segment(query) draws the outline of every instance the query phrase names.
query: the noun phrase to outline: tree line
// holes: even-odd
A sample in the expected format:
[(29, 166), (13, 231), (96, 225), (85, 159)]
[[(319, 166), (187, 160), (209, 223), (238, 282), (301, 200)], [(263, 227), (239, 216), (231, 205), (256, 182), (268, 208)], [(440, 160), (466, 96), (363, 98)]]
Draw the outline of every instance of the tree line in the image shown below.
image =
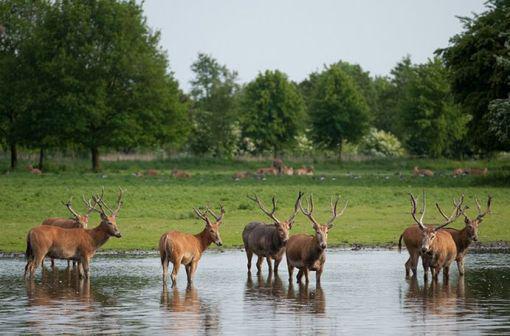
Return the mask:
[(239, 154), (271, 153), (275, 156), (298, 151), (305, 153), (316, 150), (339, 156), (346, 147), (383, 155), (396, 155), (404, 150), (413, 155), (433, 157), (456, 157), (486, 154), (509, 149), (510, 89), (510, 0), (490, 0), (485, 12), (470, 18), (461, 18), (465, 28), (461, 33), (452, 37), (448, 48), (440, 49), (424, 64), (414, 64), (408, 55), (398, 62), (388, 76), (372, 76), (359, 65), (339, 61), (311, 74), (301, 82), (293, 82), (280, 70), (266, 70), (246, 84), (239, 84), (237, 73), (207, 54), (199, 54), (191, 69), (194, 75), (189, 93), (183, 92), (169, 67), (168, 57), (159, 45), (160, 33), (148, 27), (141, 5), (133, 1), (105, 0), (33, 0), (5, 0), (0, 3), (0, 144), (11, 152), (11, 167), (16, 168), (18, 148), (37, 149), (40, 153), (39, 165), (42, 169), (45, 151), (49, 149), (88, 150), (90, 154), (93, 170), (100, 170), (100, 151), (159, 147), (201, 155), (227, 157)]

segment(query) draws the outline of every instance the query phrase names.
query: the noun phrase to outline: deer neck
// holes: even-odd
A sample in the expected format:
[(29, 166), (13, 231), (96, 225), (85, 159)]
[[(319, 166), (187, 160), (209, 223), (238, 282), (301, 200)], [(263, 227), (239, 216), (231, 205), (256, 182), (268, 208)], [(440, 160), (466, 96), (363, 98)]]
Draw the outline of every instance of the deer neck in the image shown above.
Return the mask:
[(210, 236), (206, 227), (201, 232), (195, 235), (194, 236), (198, 239), (199, 243), (200, 252), (204, 252), (213, 241)]
[(309, 246), (309, 256), (310, 260), (315, 260), (319, 258), (324, 252), (324, 250), (320, 248), (320, 244), (319, 241), (315, 235), (314, 235)]
[(468, 236), (468, 232), (465, 226), (462, 230), (459, 230), (457, 237), (453, 236), (454, 239), (457, 246), (458, 252), (458, 253), (462, 253), (463, 252), (468, 248), (471, 243), (471, 241)]
[(105, 243), (106, 243), (110, 236), (101, 226), (101, 223), (100, 225), (93, 229), (89, 230), (87, 230), (87, 232), (90, 236), (93, 242), (95, 249), (99, 248), (100, 247)]
[(272, 245), (274, 250), (278, 250), (283, 247), (283, 243), (281, 239), (278, 234), (278, 232), (275, 228), (272, 235)]

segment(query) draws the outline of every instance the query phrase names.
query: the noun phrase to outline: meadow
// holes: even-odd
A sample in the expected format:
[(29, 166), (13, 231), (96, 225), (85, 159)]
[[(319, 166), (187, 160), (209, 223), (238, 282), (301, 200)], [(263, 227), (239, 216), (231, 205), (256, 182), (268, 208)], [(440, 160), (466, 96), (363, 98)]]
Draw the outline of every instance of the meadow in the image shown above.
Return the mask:
[[(321, 161), (304, 163), (315, 167), (316, 176), (269, 176), (264, 179), (250, 178), (238, 181), (232, 179), (233, 173), (239, 171), (254, 171), (257, 167), (270, 166), (270, 161), (174, 159), (176, 160), (104, 162), (102, 173), (90, 173), (87, 160), (50, 164), (44, 175), (33, 175), (21, 168), (17, 171), (0, 174), (0, 252), (24, 252), (26, 234), (30, 228), (40, 224), (47, 217), (70, 216), (61, 202), (73, 197), (74, 208), (83, 212), (82, 196), (100, 192), (104, 186), (108, 204), (114, 205), (119, 186), (126, 190), (124, 204), (117, 219), (123, 238), (111, 238), (102, 248), (106, 250), (154, 250), (162, 233), (172, 229), (193, 233), (199, 232), (204, 224), (193, 215), (192, 207), (209, 205), (216, 210), (221, 202), (227, 211), (221, 233), (225, 248), (242, 246), (241, 231), (249, 221), (268, 221), (267, 217), (245, 196), (256, 193), (270, 206), (270, 196), (275, 195), (278, 201), (277, 216), (281, 219), (289, 216), (299, 190), (315, 196), (315, 218), (325, 221), (330, 217), (330, 197), (341, 194), (341, 203), (349, 199), (349, 205), (343, 216), (336, 221), (328, 240), (330, 246), (348, 246), (355, 244), (374, 246), (390, 246), (396, 244), (403, 229), (411, 224), (409, 192), (419, 196), (424, 189), (427, 195), (427, 210), (424, 222), (431, 223), (441, 222), (441, 218), (433, 203), (438, 202), (450, 212), (453, 197), (465, 193), (469, 216), (476, 216), (474, 197), (478, 197), (484, 206), (489, 194), (493, 196), (493, 212), (487, 216), (480, 228), (480, 241), (485, 244), (502, 241), (510, 243), (510, 159), (486, 161), (379, 160), (356, 162)], [(489, 167), (489, 176), (468, 176), (452, 177), (452, 170), (458, 167)], [(292, 233), (305, 232), (312, 233), (311, 225), (303, 214), (298, 214)], [(411, 170), (414, 165), (435, 170), (432, 178), (412, 176)], [(184, 169), (192, 174), (191, 179), (176, 179), (170, 175), (172, 168)], [(137, 177), (133, 173), (157, 168), (159, 175)], [(89, 228), (100, 221), (95, 213), (90, 220)], [(285, 161), (289, 165), (299, 168), (304, 162)], [(460, 219), (451, 226), (459, 228), (464, 224)], [(7, 168), (7, 161), (0, 161), (0, 169)]]

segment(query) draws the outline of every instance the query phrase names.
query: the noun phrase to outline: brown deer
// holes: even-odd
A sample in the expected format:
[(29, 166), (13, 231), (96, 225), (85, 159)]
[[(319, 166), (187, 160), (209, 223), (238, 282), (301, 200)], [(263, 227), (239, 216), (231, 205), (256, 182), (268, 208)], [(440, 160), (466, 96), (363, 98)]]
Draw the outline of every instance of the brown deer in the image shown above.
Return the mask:
[(30, 163), (27, 167), (27, 170), (31, 173), (35, 175), (41, 175), (42, 173), (42, 171), (38, 168), (34, 168)]
[(431, 177), (435, 174), (434, 173), (432, 170), (428, 169), (421, 169), (416, 166), (413, 169), (413, 176), (420, 176)]
[(313, 176), (314, 174), (314, 169), (311, 167), (302, 167), (294, 170), (294, 175), (301, 176), (305, 176), (305, 175), (309, 176)]
[[(88, 224), (90, 212), (91, 213), (94, 211), (97, 204), (92, 205), (90, 199), (88, 202), (83, 195), (83, 201), (86, 207), (87, 207), (87, 211), (85, 215), (81, 215), (73, 209), (71, 203), (71, 199), (66, 203), (62, 202), (62, 204), (66, 206), (73, 216), (73, 218), (48, 218), (43, 221), (41, 225), (57, 226), (63, 228), (69, 229), (76, 228), (82, 228), (86, 229)], [(55, 266), (54, 260), (55, 259), (51, 258), (51, 267), (54, 268)], [(68, 260), (68, 268), (70, 265), (70, 260)], [(77, 263), (73, 262), (73, 266)]]
[(276, 206), (276, 201), (274, 196), (272, 202), (273, 207), (271, 212), (267, 211), (258, 196), (247, 197), (257, 203), (260, 209), (269, 217), (273, 220), (274, 224), (266, 224), (259, 222), (252, 222), (246, 225), (243, 231), (242, 236), (246, 254), (248, 260), (247, 264), (248, 272), (251, 272), (251, 262), (253, 254), (257, 255), (258, 259), (256, 264), (257, 270), (257, 274), (260, 274), (262, 262), (266, 257), (269, 272), (273, 272), (273, 268), (271, 262), (274, 258), (274, 271), (278, 273), (278, 267), (283, 257), (285, 250), (285, 246), (289, 238), (289, 231), (292, 227), (296, 215), (299, 209), (299, 203), (303, 193), (299, 192), (294, 208), (294, 210), (289, 219), (282, 221), (275, 216)]
[(233, 180), (237, 181), (243, 179), (251, 177), (252, 174), (249, 172), (244, 171), (242, 172), (237, 172), (232, 176)]
[[(154, 177), (159, 175), (159, 171), (155, 169), (147, 169), (146, 173), (147, 173), (148, 176)], [(137, 175), (139, 176), (143, 176), (143, 173), (139, 174), (141, 175)]]
[(437, 226), (433, 225), (423, 225), (423, 219), (425, 212), (425, 193), (423, 196), (422, 214), (419, 220), (416, 217), (416, 200), (412, 194), (410, 194), (412, 207), (411, 215), (418, 226), (412, 226), (406, 229), (399, 239), (399, 251), (401, 248), (401, 241), (403, 237), (410, 256), (405, 265), (406, 269), (406, 276), (409, 276), (411, 269), (415, 277), (418, 259), (421, 255), (424, 271), (424, 277), (427, 278), (428, 274), (428, 269), (431, 268), (433, 279), (437, 280), (440, 270), (443, 269), (443, 275), (447, 280), (449, 273), (449, 269), (451, 262), (455, 259), (457, 252), (455, 242), (449, 232), (442, 228), (456, 220), (463, 212), (461, 208), (463, 201), (463, 195), (458, 202), (454, 202), (454, 211), (450, 217), (446, 217), (436, 202), (436, 206), (442, 215), (444, 215), (446, 222)]
[(291, 167), (287, 166), (283, 166), (282, 169), (282, 175), (287, 175), (291, 176), (294, 175), (294, 169)]
[[(475, 198), (476, 205), (478, 210), (478, 215), (472, 220), (463, 213), (465, 226), (460, 230), (452, 228), (448, 228), (444, 229), (450, 233), (456, 244), (457, 250), (457, 254), (456, 261), (459, 275), (465, 275), (464, 264), (464, 258), (467, 253), (468, 248), (473, 241), (475, 242), (478, 241), (478, 228), (484, 217), (488, 213), (490, 213), (491, 208), (492, 197), (488, 195), (487, 207), (483, 213), (479, 201)], [(441, 215), (446, 218), (444, 214)]]
[(274, 167), (269, 167), (267, 168), (261, 168), (257, 169), (256, 174), (260, 176), (267, 175), (278, 175), (278, 169)]
[(314, 207), (312, 195), (309, 195), (308, 210), (303, 208), (300, 201), (299, 206), (304, 215), (308, 217), (315, 231), (315, 235), (297, 234), (290, 237), (286, 247), (286, 257), (289, 276), (289, 282), (292, 282), (292, 278), (294, 267), (299, 269), (297, 276), (297, 282), (300, 283), (304, 274), (305, 282), (309, 283), (309, 271), (316, 271), (316, 283), (320, 284), (321, 275), (324, 269), (324, 265), (326, 258), (325, 252), (327, 245), (327, 239), (329, 230), (333, 227), (334, 220), (343, 214), (348, 204), (347, 200), (341, 212), (337, 214), (337, 207), (339, 200), (338, 196), (335, 203), (331, 202), (332, 218), (324, 225), (318, 223), (315, 219), (312, 214)]
[(191, 174), (182, 170), (174, 169), (173, 168), (171, 175), (176, 178), (190, 178), (191, 176)]
[(488, 173), (488, 168), (482, 168), (484, 169), (478, 168), (467, 168), (469, 169), (465, 169), (466, 173), (470, 175), (477, 176), (486, 176)]
[(465, 169), (461, 168), (457, 168), (453, 170), (453, 174), (452, 174), (454, 177), (468, 174), (468, 173)]
[[(205, 222), (205, 228), (199, 233), (194, 235), (177, 231), (170, 231), (163, 234), (160, 239), (159, 244), (159, 249), (163, 273), (163, 283), (167, 281), (169, 261), (173, 263), (173, 269), (171, 275), (172, 287), (176, 285), (176, 278), (181, 264), (185, 266), (187, 277), (188, 285), (192, 285), (192, 280), (203, 252), (207, 249), (210, 244), (214, 242), (218, 246), (222, 246), (222, 242), (219, 231), (225, 212), (223, 206), (220, 206), (220, 216), (218, 216), (208, 207), (204, 213), (193, 207), (193, 209), (197, 216)], [(209, 212), (215, 219), (214, 223), (206, 216)]]
[[(80, 228), (72, 229), (67, 229), (56, 226), (43, 225), (33, 228), (28, 232), (26, 253), (27, 263), (25, 267), (25, 278), (29, 272), (31, 278), (35, 275), (35, 270), (39, 267), (46, 256), (52, 258), (79, 261), (83, 270), (83, 275), (80, 269), (80, 274), (87, 278), (89, 277), (89, 266), (91, 259), (94, 255), (99, 247), (106, 243), (112, 235), (120, 239), (121, 235), (116, 223), (116, 219), (122, 205), (123, 190), (121, 189), (118, 197), (116, 210), (111, 210), (102, 199), (97, 196), (93, 196), (94, 202), (100, 207), (100, 211), (101, 221), (99, 225), (93, 229), (84, 229)], [(105, 213), (109, 210), (110, 214)]]

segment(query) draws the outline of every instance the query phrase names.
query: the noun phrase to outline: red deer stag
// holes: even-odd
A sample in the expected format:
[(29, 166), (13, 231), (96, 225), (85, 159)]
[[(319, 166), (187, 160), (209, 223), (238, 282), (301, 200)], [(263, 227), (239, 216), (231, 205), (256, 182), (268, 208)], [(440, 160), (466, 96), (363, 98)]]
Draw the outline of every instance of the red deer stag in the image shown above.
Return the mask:
[[(100, 208), (101, 223), (93, 229), (68, 229), (55, 226), (42, 225), (31, 229), (28, 233), (26, 253), (27, 263), (25, 267), (25, 278), (29, 272), (31, 278), (35, 275), (35, 270), (39, 267), (46, 256), (52, 258), (79, 261), (83, 270), (80, 269), (80, 276), (89, 277), (89, 264), (97, 249), (105, 243), (112, 235), (120, 239), (121, 235), (116, 223), (116, 219), (122, 205), (123, 190), (121, 189), (118, 197), (116, 209), (112, 211), (101, 198), (97, 196), (93, 196), (93, 200)], [(105, 213), (107, 209), (110, 210), (110, 214)]]
[[(454, 241), (449, 232), (442, 228), (456, 220), (463, 212), (461, 208), (463, 197), (457, 202), (454, 201), (454, 211), (450, 217), (445, 216), (446, 222), (438, 226), (423, 224), (423, 219), (425, 212), (425, 193), (423, 196), (423, 201), (422, 214), (419, 220), (416, 217), (416, 200), (412, 194), (410, 194), (412, 207), (411, 215), (418, 226), (412, 226), (406, 229), (399, 239), (399, 251), (401, 248), (402, 237), (410, 255), (410, 257), (405, 265), (407, 277), (412, 269), (414, 277), (417, 273), (417, 265), (418, 259), (421, 255), (424, 272), (424, 277), (427, 278), (429, 266), (431, 268), (433, 279), (437, 280), (440, 270), (443, 269), (443, 276), (448, 279), (450, 263), (455, 259), (457, 253), (457, 249)], [(443, 213), (438, 204), (436, 203), (438, 210)]]
[[(43, 221), (41, 225), (57, 226), (63, 228), (69, 229), (76, 228), (82, 228), (86, 229), (88, 224), (90, 212), (91, 213), (94, 211), (97, 204), (92, 205), (91, 201), (87, 201), (83, 195), (83, 201), (86, 207), (87, 207), (87, 211), (85, 215), (81, 215), (73, 209), (71, 203), (71, 199), (66, 203), (62, 202), (63, 206), (64, 204), (74, 217), (72, 218), (48, 218)], [(54, 260), (55, 259), (51, 258), (51, 267), (54, 268), (55, 266)], [(68, 260), (68, 268), (70, 265), (70, 260)], [(73, 267), (75, 264), (73, 262)]]
[(321, 275), (324, 269), (324, 265), (326, 258), (325, 252), (327, 245), (327, 239), (329, 230), (333, 227), (334, 220), (343, 214), (348, 204), (347, 200), (341, 212), (337, 214), (337, 207), (339, 200), (338, 196), (335, 203), (331, 202), (332, 218), (324, 225), (320, 224), (314, 218), (312, 214), (314, 207), (313, 202), (313, 198), (310, 194), (307, 210), (302, 207), (300, 202), (299, 206), (304, 215), (308, 217), (312, 224), (315, 231), (315, 235), (297, 234), (290, 237), (286, 247), (286, 257), (289, 276), (289, 282), (292, 282), (292, 278), (294, 267), (299, 269), (297, 276), (297, 282), (300, 283), (304, 274), (306, 283), (309, 283), (309, 271), (316, 271), (316, 284), (320, 284)]
[(262, 211), (273, 220), (274, 224), (266, 224), (259, 222), (252, 222), (246, 225), (242, 234), (243, 241), (248, 260), (247, 267), (249, 273), (251, 270), (251, 262), (253, 254), (257, 255), (258, 259), (256, 264), (257, 268), (257, 274), (260, 274), (262, 262), (266, 257), (269, 272), (273, 271), (271, 262), (274, 258), (274, 270), (276, 274), (285, 250), (285, 246), (289, 238), (289, 231), (292, 227), (296, 215), (299, 209), (299, 204), (303, 193), (299, 192), (294, 208), (295, 209), (287, 221), (281, 221), (275, 216), (276, 206), (276, 201), (274, 197), (272, 199), (273, 208), (271, 212), (267, 211), (261, 201), (256, 195), (252, 197), (248, 196), (248, 198), (256, 202)]
[[(456, 244), (457, 250), (457, 255), (456, 260), (458, 271), (460, 275), (464, 275), (465, 272), (464, 267), (464, 258), (467, 253), (468, 248), (473, 241), (478, 241), (478, 228), (484, 217), (488, 213), (490, 213), (490, 209), (492, 200), (492, 196), (489, 196), (487, 202), (487, 208), (483, 213), (478, 199), (475, 199), (478, 211), (478, 214), (476, 218), (472, 219), (468, 218), (463, 212), (465, 226), (463, 229), (459, 230), (452, 228), (445, 228), (452, 236)], [(441, 213), (443, 217), (447, 217), (442, 213)]]
[[(197, 209), (193, 208), (198, 217), (202, 219), (205, 223), (204, 229), (199, 233), (194, 235), (177, 231), (170, 231), (163, 234), (160, 239), (159, 244), (159, 249), (163, 273), (163, 280), (166, 284), (167, 279), (169, 262), (172, 262), (173, 268), (171, 275), (172, 287), (176, 285), (176, 278), (181, 264), (185, 266), (187, 277), (188, 285), (191, 285), (193, 276), (196, 270), (200, 259), (203, 253), (213, 241), (218, 246), (222, 246), (222, 242), (219, 231), (225, 211), (222, 205), (220, 207), (220, 216), (217, 216), (211, 209), (207, 208), (205, 212), (201, 212)], [(215, 219), (214, 224), (207, 216), (208, 211)]]

